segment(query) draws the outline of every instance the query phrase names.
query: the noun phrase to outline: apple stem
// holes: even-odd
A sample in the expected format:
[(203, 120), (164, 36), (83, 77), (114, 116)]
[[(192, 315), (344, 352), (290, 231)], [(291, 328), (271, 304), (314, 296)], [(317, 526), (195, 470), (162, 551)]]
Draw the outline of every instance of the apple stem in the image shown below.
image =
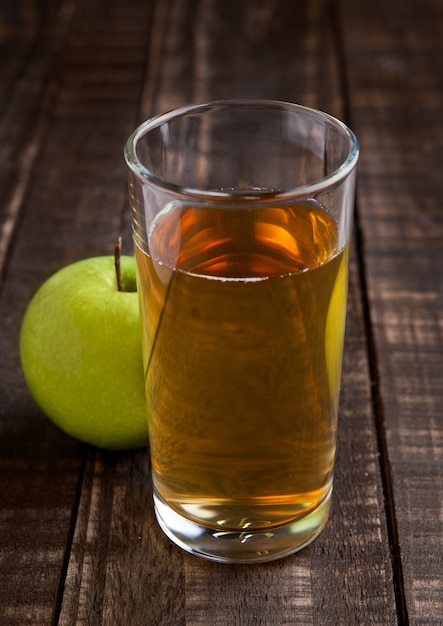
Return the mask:
[(117, 285), (118, 291), (123, 291), (122, 277), (121, 270), (121, 262), (120, 264), (122, 245), (122, 239), (123, 238), (119, 237), (115, 246), (114, 252), (115, 266)]

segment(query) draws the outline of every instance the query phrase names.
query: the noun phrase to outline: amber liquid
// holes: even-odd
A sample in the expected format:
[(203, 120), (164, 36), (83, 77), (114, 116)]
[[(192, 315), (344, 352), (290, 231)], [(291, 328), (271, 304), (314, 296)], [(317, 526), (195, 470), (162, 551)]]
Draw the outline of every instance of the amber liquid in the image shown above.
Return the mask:
[(282, 208), (249, 209), (173, 207), (158, 216), (150, 231), (149, 255), (136, 248), (144, 339), (145, 372), (154, 486), (161, 498), (179, 514), (208, 527), (226, 530), (261, 529), (286, 524), (315, 510), (331, 492), (347, 285), (347, 248), (339, 252), (337, 226), (328, 213), (315, 206), (295, 205)]

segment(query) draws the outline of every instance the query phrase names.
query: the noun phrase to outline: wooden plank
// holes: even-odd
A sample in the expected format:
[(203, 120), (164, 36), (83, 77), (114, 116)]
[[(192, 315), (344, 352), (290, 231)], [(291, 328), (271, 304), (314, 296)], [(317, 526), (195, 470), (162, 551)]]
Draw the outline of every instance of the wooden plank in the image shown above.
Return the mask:
[(178, 106), (215, 99), (244, 98), (262, 98), (286, 100), (327, 110), (331, 114), (342, 116), (343, 112), (337, 79), (337, 69), (328, 3), (322, 0), (298, 4), (296, 8), (291, 2), (278, 2), (274, 0), (246, 0), (242, 2), (207, 0), (203, 2), (170, 0), (157, 3), (150, 55), (149, 70), (140, 116), (145, 119), (152, 115)]
[(76, 529), (66, 581), (63, 603), (59, 625), (86, 625), (98, 623), (113, 624), (125, 623), (179, 624), (184, 623), (185, 594), (184, 589), (183, 552), (172, 547), (158, 527), (153, 512), (149, 459), (146, 451), (123, 454), (116, 454), (96, 451), (91, 452), (84, 481)]
[[(4, 272), (3, 268), (16, 225), (23, 198), (46, 131), (48, 119), (42, 112), (53, 95), (49, 78), (58, 62), (74, 13), (72, 4), (55, 0), (43, 10), (37, 2), (5, 2), (0, 6), (0, 42), (2, 58), (0, 73), (0, 154), (2, 165), (0, 172), (0, 192), (2, 199), (0, 207), (0, 278)], [(47, 32), (52, 32), (54, 36), (46, 37)]]
[(349, 81), (353, 123), (362, 143), (362, 160), (359, 199), (370, 307), (376, 353), (374, 364), (381, 399), (379, 411), (380, 434), (386, 445), (384, 462), (392, 473), (396, 530), (405, 587), (405, 610), (411, 623), (439, 623), (443, 614), (443, 494), (442, 483), (443, 461), (442, 383), (443, 375), (442, 295), (443, 273), (443, 216), (441, 211), (443, 154), (443, 123), (441, 114), (443, 103), (443, 4), (430, 0), (395, 0), (388, 3), (376, 1), (362, 7), (354, 2), (342, 1), (342, 13), (346, 29), (345, 48), (349, 66)]
[[(47, 80), (54, 67), (56, 52), (60, 50), (72, 16), (70, 12), (60, 13), (60, 4), (56, 2), (40, 17), (35, 3), (3, 3), (1, 9), (2, 40), (0, 141), (2, 164), (0, 175), (1, 206), (0, 211), (0, 277), (7, 277), (0, 301), (0, 352), (2, 356), (0, 367), (1, 428), (0, 449), (0, 613), (4, 624), (44, 624), (50, 621), (56, 604), (63, 559), (71, 531), (71, 519), (78, 486), (78, 475), (82, 460), (80, 446), (52, 428), (35, 408), (25, 390), (18, 361), (18, 331), (24, 301), (27, 297), (24, 274), (16, 271), (7, 276), (7, 260), (14, 233), (35, 162), (43, 141), (46, 125), (42, 112), (47, 94)], [(37, 265), (34, 258), (21, 250), (30, 267)], [(54, 37), (48, 41), (44, 37), (45, 29), (54, 30)]]
[[(116, 457), (113, 462), (101, 455), (89, 460), (80, 505), (60, 620), (62, 624), (112, 623), (199, 624), (303, 624), (371, 622), (387, 624), (396, 623), (373, 420), (357, 274), (353, 268), (335, 494), (331, 522), (317, 542), (293, 558), (264, 566), (232, 566), (213, 564), (185, 554), (168, 542), (154, 520), (150, 498), (149, 468), (142, 454)], [(172, 0), (156, 4), (149, 54), (150, 58), (142, 105), (143, 116), (195, 100), (225, 97), (280, 97), (326, 108), (339, 115), (342, 108), (327, 2), (315, 1), (302, 14), (286, 3), (283, 8), (270, 1), (258, 3), (217, 2), (197, 3)], [(110, 491), (108, 481), (118, 476), (118, 485)], [(291, 45), (295, 28), (298, 36), (294, 50)]]
[[(89, 3), (81, 3), (76, 15), (77, 2), (49, 3), (48, 20), (43, 20), (35, 52), (14, 76), (4, 103), (4, 114), (0, 122), (0, 132), (11, 187), (6, 187), (2, 201), (7, 210), (1, 214), (4, 278), (0, 302), (0, 396), (1, 400), (0, 477), (0, 612), (2, 624), (48, 624), (58, 616), (64, 582), (66, 554), (70, 549), (84, 462), (82, 446), (53, 427), (32, 403), (21, 373), (18, 354), (18, 338), (22, 314), (33, 292), (48, 275), (63, 265), (83, 256), (110, 253), (122, 226), (122, 215), (126, 205), (126, 184), (122, 153), (125, 139), (136, 122), (140, 83), (145, 70), (144, 49), (150, 6), (141, 1), (125, 8), (117, 2), (96, 6), (95, 21), (88, 13)], [(77, 61), (84, 37), (90, 58), (80, 70)], [(115, 56), (106, 55), (106, 44)], [(35, 6), (26, 2), (26, 10)], [(110, 102), (109, 93), (116, 94)], [(102, 20), (105, 7), (107, 18)]]

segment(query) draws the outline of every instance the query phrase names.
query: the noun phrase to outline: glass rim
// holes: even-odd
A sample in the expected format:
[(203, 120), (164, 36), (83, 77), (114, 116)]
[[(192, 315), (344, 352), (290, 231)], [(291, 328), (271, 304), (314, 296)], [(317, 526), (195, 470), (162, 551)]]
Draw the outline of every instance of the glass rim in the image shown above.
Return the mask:
[[(229, 99), (225, 100), (215, 100), (178, 107), (152, 117), (143, 122), (131, 133), (124, 147), (124, 155), (127, 166), (139, 179), (174, 193), (181, 196), (186, 196), (203, 201), (234, 202), (267, 200), (282, 201), (290, 199), (309, 197), (332, 186), (345, 178), (355, 169), (359, 156), (359, 144), (355, 134), (346, 124), (337, 118), (323, 111), (287, 101), (263, 99)], [(330, 123), (348, 139), (349, 149), (347, 156), (338, 168), (329, 174), (310, 183), (283, 190), (232, 190), (209, 190), (179, 185), (157, 175), (144, 166), (136, 154), (137, 145), (140, 139), (150, 131), (160, 127), (164, 123), (192, 112), (202, 111), (215, 106), (249, 106), (253, 107), (266, 106), (276, 109), (281, 108), (296, 110), (313, 115)]]

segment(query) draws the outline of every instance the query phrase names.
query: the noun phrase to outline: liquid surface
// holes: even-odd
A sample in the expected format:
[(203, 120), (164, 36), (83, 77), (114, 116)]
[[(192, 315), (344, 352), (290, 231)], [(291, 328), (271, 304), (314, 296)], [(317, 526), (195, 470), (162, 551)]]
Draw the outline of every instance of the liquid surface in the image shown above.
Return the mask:
[(315, 509), (331, 490), (347, 286), (347, 249), (337, 251), (337, 223), (321, 208), (296, 205), (290, 207), (247, 210), (181, 207), (160, 214), (150, 231), (149, 255), (136, 248), (144, 342), (145, 371), (154, 485), (161, 497), (178, 513), (209, 527), (229, 530), (265, 528), (284, 524)]

